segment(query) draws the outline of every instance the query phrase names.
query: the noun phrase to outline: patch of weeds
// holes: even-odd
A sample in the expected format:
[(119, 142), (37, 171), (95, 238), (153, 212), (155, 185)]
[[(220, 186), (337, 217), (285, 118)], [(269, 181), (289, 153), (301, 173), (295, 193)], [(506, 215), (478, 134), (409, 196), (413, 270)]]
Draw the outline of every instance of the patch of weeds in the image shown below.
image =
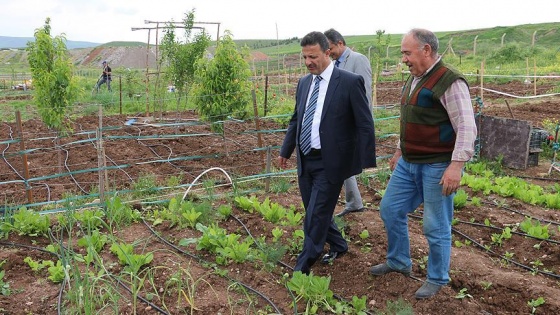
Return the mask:
[(363, 185), (363, 186), (368, 187), (369, 187), (370, 183), (370, 177), (364, 172), (361, 173), (357, 175), (356, 176), (357, 181)]
[(154, 174), (141, 174), (136, 182), (134, 182), (132, 186), (134, 193), (133, 192), (134, 197), (150, 196), (156, 194), (158, 189), (157, 179)]
[(116, 196), (107, 201), (106, 216), (107, 222), (110, 227), (118, 227), (122, 225), (127, 225), (139, 221), (141, 216), (139, 212), (133, 209), (130, 205), (126, 204), (122, 201), (120, 197)]
[(270, 192), (278, 194), (279, 193), (285, 193), (289, 191), (292, 187), (291, 180), (289, 177), (279, 176), (280, 177), (275, 177), (271, 178), (270, 185), (270, 189), (269, 187)]
[[(9, 283), (4, 281), (5, 271), (4, 269), (0, 270), (0, 294), (4, 296), (9, 296), (11, 293), (11, 291)], [(4, 260), (0, 262), (0, 268), (2, 268), (6, 261), (7, 260)]]
[(271, 244), (266, 244), (264, 237), (256, 241), (259, 248), (260, 249), (257, 254), (257, 258), (263, 263), (265, 270), (269, 271), (273, 271), (279, 261), (280, 261), (287, 251), (287, 246), (286, 246), (279, 242), (274, 242)]
[(425, 270), (427, 266), (428, 260), (428, 256), (424, 256), (418, 259), (417, 258), (418, 267), (419, 265), (420, 269)]
[(170, 177), (169, 177), (166, 182), (166, 185), (169, 187), (177, 187), (181, 185), (183, 179), (181, 175), (175, 175)]
[(386, 302), (386, 306), (384, 310), (376, 312), (377, 315), (413, 315), (414, 313), (412, 305), (408, 302), (402, 298), (397, 298), (399, 299), (395, 301), (387, 300)]
[(482, 288), (486, 291), (486, 290), (490, 289), (491, 285), (492, 287), (492, 282), (488, 281), (481, 281), (480, 283)]

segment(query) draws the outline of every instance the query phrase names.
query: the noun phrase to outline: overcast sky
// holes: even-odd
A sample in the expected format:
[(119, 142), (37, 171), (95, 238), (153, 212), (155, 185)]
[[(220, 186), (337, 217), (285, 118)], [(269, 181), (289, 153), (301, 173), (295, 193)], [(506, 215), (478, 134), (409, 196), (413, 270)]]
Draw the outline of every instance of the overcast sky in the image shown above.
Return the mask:
[[(158, 21), (182, 21), (184, 14), (194, 8), (196, 22), (220, 22), (220, 37), (225, 29), (232, 32), (234, 39), (275, 39), (300, 38), (311, 31), (324, 31), (331, 27), (337, 29), (343, 36), (375, 34), (376, 30), (383, 30), (392, 34), (404, 33), (414, 27), (428, 28), (433, 31), (448, 31), (560, 21), (560, 0), (521, 1), (505, 0), (469, 0), (463, 1), (445, 0), (401, 1), (349, 0), (334, 1), (329, 0), (135, 0), (2, 0), (0, 24), (0, 36), (33, 37), (34, 30), (43, 26), (47, 16), (51, 18), (52, 35), (65, 34), (68, 40), (102, 43), (113, 41), (148, 41), (148, 30), (131, 31), (131, 28), (156, 26), (143, 24), (145, 20)], [(205, 25), (214, 40), (218, 30), (217, 25)], [(151, 31), (151, 43), (155, 43), (155, 32)]]

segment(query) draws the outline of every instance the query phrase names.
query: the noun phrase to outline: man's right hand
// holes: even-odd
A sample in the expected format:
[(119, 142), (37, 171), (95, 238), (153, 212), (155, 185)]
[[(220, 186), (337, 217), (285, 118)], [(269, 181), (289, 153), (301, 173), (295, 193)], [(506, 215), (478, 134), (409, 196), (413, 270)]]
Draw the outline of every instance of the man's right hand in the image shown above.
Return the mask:
[(402, 154), (402, 151), (399, 149), (396, 150), (396, 151), (389, 161), (389, 165), (392, 172), (394, 170), (396, 166), (398, 161)]
[(278, 161), (281, 168), (283, 169), (287, 168), (287, 163), (288, 159), (281, 156), (278, 156)]

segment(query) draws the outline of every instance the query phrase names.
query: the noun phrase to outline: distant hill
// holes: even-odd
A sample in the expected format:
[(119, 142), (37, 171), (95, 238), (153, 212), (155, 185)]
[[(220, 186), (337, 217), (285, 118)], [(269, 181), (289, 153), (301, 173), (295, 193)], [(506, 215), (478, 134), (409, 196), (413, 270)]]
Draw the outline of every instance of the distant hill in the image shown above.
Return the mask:
[[(505, 27), (501, 26), (490, 28), (444, 32), (437, 32), (440, 44), (439, 53), (457, 57), (459, 64), (463, 61), (478, 64), (486, 58), (492, 57), (495, 52), (503, 46), (507, 48), (509, 44), (517, 55), (512, 56), (525, 62), (527, 56), (541, 56), (550, 62), (554, 62), (559, 52), (560, 21), (553, 23), (529, 24)], [(146, 43), (136, 42), (115, 41), (101, 44), (81, 41), (66, 41), (75, 66), (82, 68), (99, 68), (103, 60), (107, 60), (113, 69), (120, 68), (143, 69), (156, 67), (156, 46), (152, 44), (148, 47)], [(251, 65), (257, 69), (301, 66), (301, 49), (298, 37), (279, 41), (272, 39), (244, 40), (234, 40), (237, 45), (250, 47), (251, 55)], [(28, 71), (27, 53), (24, 49), (27, 42), (35, 38), (11, 37), (0, 36), (0, 74), (16, 71)], [(377, 44), (376, 35), (347, 35), (345, 39), (349, 47), (369, 57), (372, 50)], [(388, 68), (401, 60), (400, 45), (402, 34), (386, 34), (390, 39), (387, 49), (382, 52), (382, 61)], [(211, 50), (215, 49), (215, 42), (212, 42)]]
[[(0, 36), (0, 49), (19, 49), (26, 48), (29, 41), (33, 41), (36, 39), (33, 37), (18, 37)], [(100, 43), (96, 43), (83, 41), (77, 41), (67, 40), (66, 43), (68, 49), (85, 48), (95, 47), (101, 45)]]

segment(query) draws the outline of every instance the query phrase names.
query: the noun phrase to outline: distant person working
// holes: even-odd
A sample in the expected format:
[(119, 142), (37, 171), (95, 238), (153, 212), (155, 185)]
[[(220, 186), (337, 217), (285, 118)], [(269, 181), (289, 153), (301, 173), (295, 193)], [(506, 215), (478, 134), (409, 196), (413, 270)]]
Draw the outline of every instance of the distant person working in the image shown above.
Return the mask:
[(106, 83), (108, 91), (111, 91), (111, 87), (110, 84), (112, 79), (111, 78), (111, 69), (108, 65), (107, 61), (103, 61), (102, 65), (103, 67), (103, 72), (96, 85), (96, 91), (99, 92), (99, 89), (102, 84)]

